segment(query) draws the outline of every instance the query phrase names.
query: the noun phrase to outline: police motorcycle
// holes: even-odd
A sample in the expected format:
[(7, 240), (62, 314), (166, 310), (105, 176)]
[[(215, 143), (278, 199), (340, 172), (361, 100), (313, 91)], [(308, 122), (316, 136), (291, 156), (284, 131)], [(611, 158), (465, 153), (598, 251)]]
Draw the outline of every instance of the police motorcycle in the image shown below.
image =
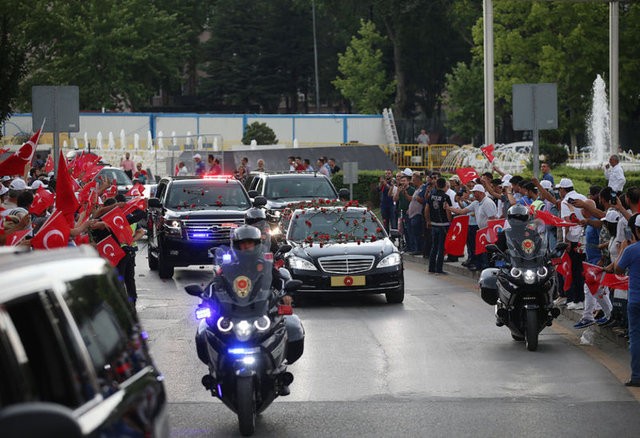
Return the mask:
[(203, 376), (202, 383), (212, 396), (218, 398), (238, 416), (240, 434), (247, 436), (254, 434), (256, 415), (265, 410), (276, 397), (287, 395), (294, 376), (286, 370), (288, 365), (292, 364), (302, 355), (304, 347), (304, 330), (297, 316), (292, 315), (291, 307), (279, 304), (284, 295), (298, 289), (302, 283), (292, 279), (286, 270), (273, 271), (273, 254), (264, 251), (259, 230), (253, 226), (243, 225), (232, 231), (231, 240), (232, 248), (220, 247), (214, 251), (214, 280), (203, 290), (197, 285), (190, 285), (185, 288), (188, 294), (201, 298), (201, 302), (196, 310), (196, 318), (200, 320), (196, 335), (196, 346), (198, 358), (209, 367), (208, 373)]
[[(539, 333), (547, 326), (551, 326), (553, 319), (557, 318), (561, 311), (552, 303), (557, 286), (557, 275), (547, 248), (546, 234), (537, 222), (530, 220), (527, 207), (520, 205), (514, 205), (508, 211), (507, 219), (509, 226), (504, 230), (506, 241), (506, 252), (501, 251), (497, 245), (491, 244), (486, 247), (500, 267), (484, 269), (481, 274), (479, 282), (482, 298), (487, 304), (495, 306), (496, 326), (506, 326), (511, 332), (512, 338), (517, 341), (524, 341), (528, 350), (533, 351), (537, 350)], [(566, 250), (566, 243), (560, 241), (554, 251)]]

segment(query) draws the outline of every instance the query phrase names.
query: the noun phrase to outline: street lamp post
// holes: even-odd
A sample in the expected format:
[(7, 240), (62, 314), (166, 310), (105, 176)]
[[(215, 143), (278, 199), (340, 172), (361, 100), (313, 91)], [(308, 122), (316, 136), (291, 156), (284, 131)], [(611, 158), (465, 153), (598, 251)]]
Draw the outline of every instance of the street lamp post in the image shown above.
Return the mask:
[(494, 103), (494, 54), (493, 31), (493, 7), (492, 0), (484, 0), (483, 6), (484, 34), (484, 128), (484, 145), (495, 144), (495, 126)]
[(316, 113), (320, 113), (320, 103), (319, 86), (318, 63), (317, 39), (316, 34), (316, 23), (315, 2), (316, 1), (312, 0), (312, 8), (313, 30), (314, 54), (315, 78), (315, 93), (316, 109)]

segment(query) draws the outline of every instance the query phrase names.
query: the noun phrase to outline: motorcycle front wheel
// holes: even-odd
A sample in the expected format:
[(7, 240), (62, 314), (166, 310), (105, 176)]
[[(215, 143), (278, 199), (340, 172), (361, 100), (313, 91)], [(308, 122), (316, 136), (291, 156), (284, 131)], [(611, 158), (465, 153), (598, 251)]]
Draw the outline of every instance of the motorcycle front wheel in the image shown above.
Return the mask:
[(529, 351), (536, 351), (538, 344), (538, 317), (536, 309), (528, 309), (526, 313), (526, 319), (525, 338), (526, 346)]
[(240, 433), (244, 436), (251, 436), (255, 432), (256, 408), (254, 386), (254, 381), (253, 377), (240, 377), (237, 381), (237, 414), (239, 422), (239, 427)]

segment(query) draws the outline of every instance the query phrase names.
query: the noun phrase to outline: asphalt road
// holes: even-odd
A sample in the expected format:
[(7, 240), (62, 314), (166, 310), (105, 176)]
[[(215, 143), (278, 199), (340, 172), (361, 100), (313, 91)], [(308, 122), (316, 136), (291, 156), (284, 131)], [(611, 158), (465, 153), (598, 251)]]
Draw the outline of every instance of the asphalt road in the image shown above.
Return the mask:
[[(387, 305), (383, 296), (334, 296), (310, 300), (296, 310), (306, 329), (305, 353), (289, 370), (295, 375), (290, 396), (277, 399), (257, 420), (256, 436), (300, 437), (422, 436), (445, 437), (636, 436), (640, 427), (640, 389), (626, 389), (621, 382), (628, 374), (628, 355), (622, 348), (605, 343), (594, 347), (578, 346), (578, 336), (567, 323), (543, 330), (538, 351), (529, 353), (522, 343), (514, 342), (506, 329), (494, 326), (493, 310), (477, 296), (474, 281), (462, 276), (427, 276), (424, 265), (405, 264), (406, 296), (403, 305)], [(177, 269), (174, 279), (165, 282), (148, 269), (144, 250), (137, 259), (138, 312), (150, 337), (151, 351), (166, 378), (172, 437), (238, 436), (236, 415), (205, 391), (199, 382), (207, 367), (197, 359), (194, 342), (196, 323), (193, 312), (198, 300), (182, 291), (186, 284), (209, 282), (210, 268)]]

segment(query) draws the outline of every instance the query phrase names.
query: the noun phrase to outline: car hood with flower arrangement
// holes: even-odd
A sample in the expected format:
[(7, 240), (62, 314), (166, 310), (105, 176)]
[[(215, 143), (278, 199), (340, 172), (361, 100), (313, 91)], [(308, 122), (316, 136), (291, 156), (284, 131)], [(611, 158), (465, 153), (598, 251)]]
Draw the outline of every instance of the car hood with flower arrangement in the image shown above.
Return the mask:
[(350, 206), (338, 206), (331, 204), (322, 204), (295, 210), (288, 214), (286, 238), (293, 248), (287, 256), (286, 264), (294, 278), (303, 281), (303, 286), (296, 292), (300, 296), (311, 293), (355, 292), (360, 293), (385, 293), (388, 303), (401, 303), (404, 298), (404, 282), (402, 257), (373, 212), (365, 208)]

